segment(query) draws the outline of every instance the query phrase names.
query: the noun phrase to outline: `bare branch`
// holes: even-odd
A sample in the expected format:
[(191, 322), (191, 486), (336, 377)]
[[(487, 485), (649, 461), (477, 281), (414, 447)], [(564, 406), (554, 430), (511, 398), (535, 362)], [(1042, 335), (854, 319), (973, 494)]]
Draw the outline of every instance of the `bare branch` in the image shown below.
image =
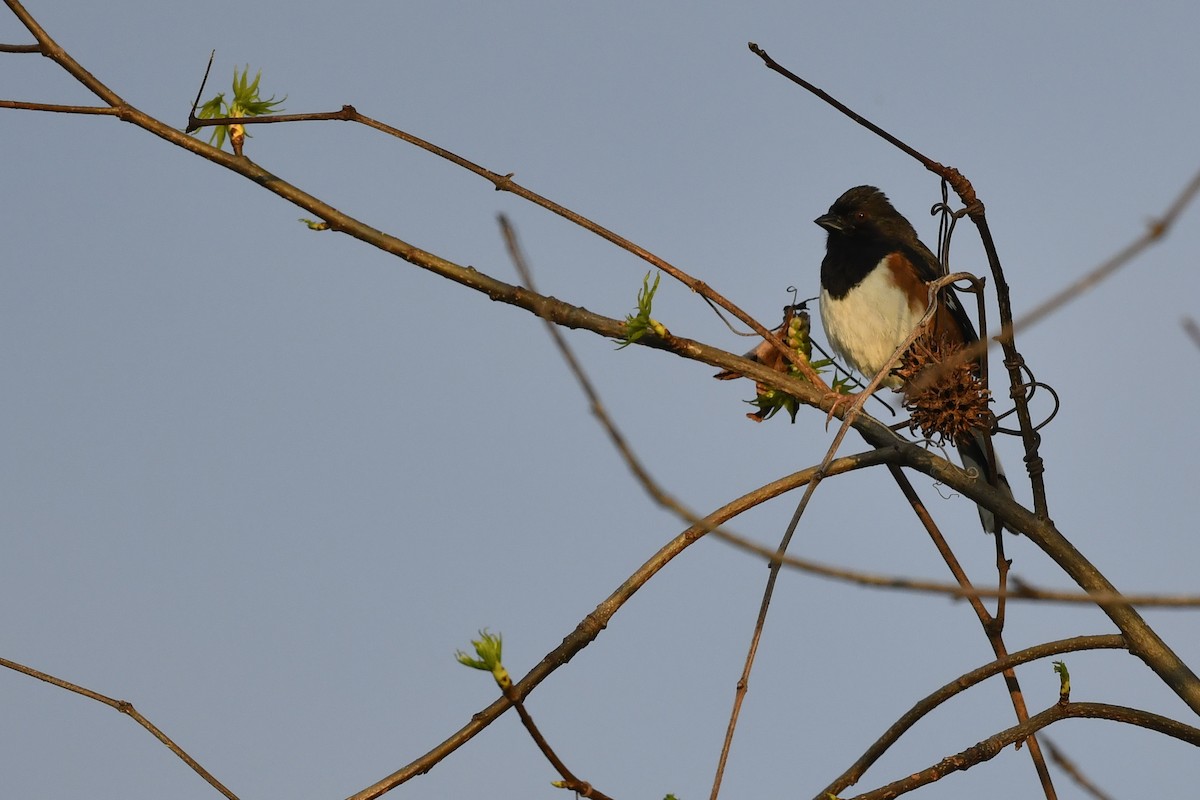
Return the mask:
[(344, 105), (340, 110), (328, 112), (312, 112), (287, 114), (264, 115), (252, 117), (224, 117), (198, 118), (193, 115), (189, 119), (186, 132), (192, 132), (201, 128), (235, 124), (244, 125), (282, 123), (291, 123), (309, 121), (360, 121), (360, 116), (352, 105)]
[(936, 781), (954, 772), (963, 771), (993, 758), (1005, 747), (1026, 738), (1041, 729), (1060, 720), (1073, 718), (1104, 719), (1133, 725), (1155, 731), (1200, 747), (1200, 730), (1154, 713), (1126, 707), (1095, 703), (1068, 703), (1055, 705), (1032, 717), (1026, 722), (1000, 732), (955, 755), (946, 758), (934, 765), (895, 782), (855, 797), (848, 800), (886, 800)]
[(563, 779), (561, 788), (571, 791), (579, 796), (593, 800), (612, 800), (608, 796), (596, 789), (589, 783), (578, 778), (557, 755), (542, 734), (521, 700), (511, 696), (511, 686), (504, 690), (506, 695), (515, 708), (524, 726), (539, 749)]
[(234, 794), (169, 737), (139, 712), (127, 701), (117, 700), (83, 687), (4, 658), (0, 658), (0, 666), (13, 670), (106, 705), (130, 717), (153, 735), (173, 753), (195, 771), (201, 777), (229, 800), (239, 800)]
[(522, 186), (513, 180), (514, 173), (501, 174), (487, 169), (444, 148), (380, 121), (359, 113), (352, 105), (344, 105), (339, 111), (281, 115), (267, 115), (251, 118), (198, 119), (193, 112), (189, 118), (187, 130), (191, 131), (203, 126), (230, 124), (267, 124), (271, 123), (325, 120), (352, 121), (362, 124), (418, 147), (484, 178), (493, 184), (496, 191), (507, 191), (554, 213), (638, 257), (674, 278), (709, 301), (726, 310), (772, 344), (816, 386), (829, 389), (805, 359), (800, 358), (771, 331), (706, 283), (603, 226)]
[(1045, 739), (1045, 743), (1052, 761), (1070, 777), (1075, 783), (1095, 800), (1114, 800), (1111, 796), (1104, 792), (1083, 774), (1075, 764), (1052, 743), (1049, 739)]
[(855, 398), (845, 396), (836, 401), (830, 415), (836, 411), (840, 403), (850, 401), (843, 420), (818, 469), (816, 476), (807, 486), (803, 495), (770, 562), (770, 570), (746, 656), (742, 674), (736, 685), (735, 695), (710, 794), (710, 800), (717, 800), (742, 705), (749, 686), (749, 680), (777, 579), (791, 541), (811, 498), (822, 478), (824, 468), (830, 463), (868, 398), (877, 390), (895, 363), (919, 335), (937, 308), (937, 290), (962, 276), (956, 275), (943, 278), (931, 285), (929, 292), (929, 305), (921, 321), (874, 376), (863, 391)]
[[(516, 697), (524, 698), (554, 671), (591, 643), (608, 624), (617, 611), (652, 577), (689, 546), (747, 508), (807, 483), (817, 474), (816, 468), (810, 468), (769, 484), (724, 506), (682, 532), (659, 550), (579, 623), (575, 630), (512, 687)], [(480, 732), (509, 707), (510, 700), (502, 698), (472, 716), (468, 724), (424, 755), (392, 774), (352, 796), (349, 800), (372, 800), (416, 776), (427, 772), (440, 761)], [(834, 460), (826, 471), (826, 475), (834, 475), (884, 462), (890, 455), (885, 451), (873, 451)]]
[(53, 40), (18, 0), (3, 0), (7, 6), (38, 42), (38, 52), (53, 60), (77, 81), (107, 104), (115, 108), (124, 107), (126, 104), (123, 99), (87, 71)]
[(1068, 303), (1078, 298), (1133, 260), (1150, 246), (1163, 239), (1182, 213), (1200, 192), (1200, 171), (1196, 172), (1159, 218), (1148, 223), (1146, 231), (1108, 259), (1041, 302), (1013, 322), (1009, 331), (1026, 329), (1036, 324)]
[[(563, 779), (563, 787), (583, 797), (598, 800), (611, 800), (607, 796), (573, 774), (557, 755), (541, 733), (520, 698), (516, 697), (511, 686), (506, 686), (504, 692), (507, 699), (514, 705), (523, 724), (539, 749)], [(623, 452), (634, 465), (640, 466), (629, 449), (625, 446), (623, 436), (610, 424), (595, 390), (578, 360), (554, 324), (546, 321), (547, 329), (592, 404), (593, 411), (605, 422), (605, 427)], [(535, 290), (532, 272), (517, 239), (516, 232), (505, 216), (501, 214), (499, 221), (509, 254), (521, 279), (531, 290)]]
[(1124, 638), (1119, 635), (1109, 634), (1076, 637), (1045, 643), (1024, 649), (971, 671), (951, 681), (919, 701), (886, 730), (851, 767), (817, 795), (815, 800), (826, 800), (831, 795), (837, 795), (860, 780), (868, 768), (873, 764), (908, 730), (922, 718), (947, 700), (988, 678), (1029, 662), (1065, 653), (1097, 649), (1117, 649), (1126, 647)]
[[(969, 593), (967, 597), (998, 660), (1002, 660), (1009, 655), (1003, 637), (1003, 618), (1000, 611), (1004, 608), (1006, 564), (1002, 566), (999, 587), (1001, 594), (997, 601), (998, 611), (996, 616), (991, 615), (984, 606), (960, 563), (906, 476), (898, 467), (889, 464), (889, 470), (922, 523), (939, 553), (962, 589)], [(1057, 797), (1050, 774), (1035, 736), (1030, 736), (1027, 741), (1029, 752), (1047, 800), (1053, 800)], [(1011, 667), (1002, 671), (1018, 723), (1028, 720), (1028, 712), (1015, 671)], [(999, 529), (994, 534), (1002, 563), (1004, 530)]]
[[(1042, 589), (1014, 579), (1012, 588), (994, 589), (975, 587), (966, 588), (958, 584), (870, 572), (834, 566), (789, 555), (782, 557), (782, 565), (810, 574), (872, 588), (905, 590), (938, 594), (960, 599), (975, 598), (985, 599), (992, 598), (1049, 603), (1093, 604), (1099, 606), (1127, 605), (1168, 608), (1200, 608), (1200, 596), (1101, 592), (1086, 594), (1075, 591)], [(722, 528), (716, 528), (710, 534), (733, 546), (769, 560), (775, 557), (775, 550)], [(874, 463), (889, 463), (886, 459)], [(868, 451), (876, 455), (882, 451)]]
[(0, 100), (0, 108), (73, 114), (119, 116), (121, 112), (116, 108), (105, 106), (80, 106), (19, 101)]
[(769, 564), (769, 572), (745, 659), (742, 673), (736, 685), (734, 700), (718, 760), (710, 795), (711, 800), (717, 800), (744, 699), (748, 690), (750, 677), (776, 583), (786, 551), (811, 498), (847, 428), (843, 426), (806, 489)]
[(1200, 326), (1193, 317), (1185, 317), (1182, 322), (1182, 326), (1189, 337), (1196, 346), (1200, 349)]
[(747, 44), (753, 53), (761, 58), (766, 66), (804, 88), (854, 121), (920, 162), (929, 170), (939, 174), (946, 168), (924, 155), (889, 132), (869, 121), (818, 87), (780, 65), (755, 43), (751, 42)]

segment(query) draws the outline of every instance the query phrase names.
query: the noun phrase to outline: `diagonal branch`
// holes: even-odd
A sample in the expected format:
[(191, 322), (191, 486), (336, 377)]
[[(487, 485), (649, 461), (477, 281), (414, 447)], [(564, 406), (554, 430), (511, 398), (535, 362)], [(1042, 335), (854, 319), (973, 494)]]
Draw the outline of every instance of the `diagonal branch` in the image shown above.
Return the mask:
[(1045, 740), (1049, 755), (1053, 762), (1069, 776), (1081, 789), (1095, 800), (1113, 800), (1113, 798), (1103, 791), (1081, 772), (1077, 766), (1049, 740)]
[[(870, 588), (904, 590), (944, 595), (954, 599), (978, 598), (983, 599), (997, 598), (1044, 603), (1084, 603), (1098, 606), (1127, 604), (1137, 606), (1168, 608), (1195, 608), (1200, 606), (1200, 596), (1192, 595), (1099, 593), (1091, 594), (1066, 590), (1042, 589), (1014, 579), (1014, 587), (992, 589), (888, 574), (874, 573), (834, 566), (785, 554), (781, 559), (783, 566), (814, 575)], [(757, 555), (768, 561), (777, 557), (777, 550), (722, 528), (715, 528), (710, 534), (743, 551)], [(895, 460), (887, 457), (887, 451), (873, 450), (854, 457), (883, 456), (873, 464), (892, 464)]]
[(127, 105), (123, 99), (100, 81), (73, 58), (54, 40), (46, 32), (27, 10), (19, 0), (4, 0), (6, 5), (37, 41), (37, 51), (54, 61), (81, 84), (108, 105), (118, 109)]
[(702, 297), (726, 310), (772, 344), (815, 385), (828, 389), (821, 378), (806, 360), (798, 357), (778, 336), (709, 285), (613, 231), (513, 181), (514, 173), (500, 174), (479, 165), (447, 149), (383, 122), (359, 113), (352, 105), (344, 105), (339, 111), (296, 114), (265, 115), (251, 118), (221, 118), (199, 119), (193, 112), (189, 117), (187, 132), (208, 126), (232, 124), (265, 124), (287, 122), (331, 120), (356, 122), (406, 142), (446, 160), (491, 182), (496, 191), (506, 191), (554, 213), (636, 256), (672, 277)]
[(116, 108), (107, 106), (83, 106), (4, 100), (0, 100), (0, 108), (6, 108), (10, 109), (88, 115), (97, 115), (120, 116), (120, 110)]
[[(1130, 651), (1146, 663), (1193, 711), (1200, 714), (1200, 680), (1128, 603), (1102, 603), (1101, 608), (1127, 638)], [(1019, 505), (1000, 502), (999, 516), (1010, 529), (1024, 534), (1056, 563), (1084, 590), (1107, 596), (1119, 594), (1116, 589), (1050, 521), (1039, 517)], [(974, 480), (956, 467), (946, 470), (940, 457), (936, 468), (932, 460), (936, 457), (920, 448), (901, 447), (905, 457), (905, 465), (935, 476), (945, 484), (973, 499), (983, 500), (990, 508), (999, 498), (1000, 492), (984, 482)], [(857, 428), (869, 442), (881, 446), (890, 440), (864, 423)]]
[[(995, 617), (986, 609), (957, 558), (903, 471), (893, 465), (889, 465), (890, 472), (925, 528), (936, 548), (962, 589), (968, 593), (967, 598), (979, 621), (997, 660), (1003, 660), (1008, 654), (1003, 637), (1003, 614), (1005, 597), (1002, 593), (997, 601), (998, 609)], [(1057, 795), (1037, 738), (1031, 735), (1027, 741), (1030, 755), (1047, 799), (1055, 800)], [(1011, 667), (1002, 671), (1018, 723), (1028, 720), (1028, 710), (1015, 672)], [(1002, 548), (1005, 533), (998, 529), (995, 533), (998, 548)], [(1006, 563), (1001, 572), (1001, 590), (1007, 571)]]
[(1032, 717), (1026, 722), (1004, 730), (957, 754), (948, 757), (930, 767), (899, 780), (847, 800), (887, 800), (934, 782), (954, 772), (963, 771), (993, 758), (1006, 747), (1032, 735), (1037, 731), (1060, 720), (1073, 718), (1102, 719), (1134, 725), (1163, 734), (1200, 747), (1200, 730), (1160, 715), (1138, 709), (1098, 703), (1066, 703), (1053, 706)]
[(901, 736), (921, 719), (939, 706), (958, 694), (988, 678), (1029, 662), (1065, 653), (1096, 649), (1116, 649), (1125, 647), (1124, 638), (1118, 635), (1081, 636), (1040, 644), (1014, 653), (959, 676), (919, 701), (884, 732), (855, 763), (817, 795), (815, 800), (825, 800), (831, 795), (837, 795), (856, 783), (865, 773)]
[(106, 705), (130, 717), (149, 732), (201, 777), (229, 800), (239, 800), (234, 794), (169, 737), (145, 717), (128, 701), (118, 700), (10, 660), (0, 657), (0, 666), (13, 670)]
[(504, 690), (506, 697), (515, 708), (522, 723), (540, 751), (563, 779), (561, 787), (573, 792), (578, 796), (592, 800), (612, 800), (607, 795), (597, 790), (589, 783), (578, 778), (566, 765), (552, 748), (534, 721), (522, 701), (511, 694), (511, 685)]
[[(512, 687), (513, 696), (523, 699), (555, 670), (566, 663), (595, 639), (616, 613), (643, 585), (692, 544), (749, 507), (808, 483), (819, 472), (814, 466), (754, 491), (722, 507), (679, 534), (652, 556), (578, 624), (575, 630)], [(509, 699), (501, 698), (472, 716), (469, 723), (425, 754), (383, 779), (351, 796), (348, 800), (372, 800), (415, 777), (425, 773), (488, 726), (510, 706)], [(826, 477), (885, 462), (888, 455), (884, 450), (836, 459), (825, 471)]]

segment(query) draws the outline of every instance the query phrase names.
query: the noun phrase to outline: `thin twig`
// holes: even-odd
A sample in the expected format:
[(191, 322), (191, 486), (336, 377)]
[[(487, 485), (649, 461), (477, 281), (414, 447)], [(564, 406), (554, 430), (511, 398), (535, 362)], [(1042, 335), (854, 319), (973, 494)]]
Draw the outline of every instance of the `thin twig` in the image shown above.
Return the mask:
[[(597, 392), (571, 349), (554, 324), (547, 320), (548, 331), (587, 397), (593, 413), (604, 427), (634, 475), (650, 494), (677, 511), (683, 511), (682, 507), (653, 481), (629, 446), (623, 435), (605, 412)], [(771, 560), (770, 572), (753, 633), (742, 676), (737, 685), (733, 708), (718, 763), (712, 791), (714, 800), (717, 796), (741, 706), (747, 688), (750, 673), (781, 563), (778, 557)], [(499, 220), (509, 253), (524, 284), (534, 291), (532, 275), (519, 247), (514, 230), (505, 216), (501, 215)], [(804, 509), (819, 479), (820, 471), (808, 484), (807, 489), (776, 553), (777, 557), (784, 555)]]
[(817, 795), (815, 800), (827, 800), (832, 795), (836, 796), (859, 781), (868, 769), (916, 723), (946, 701), (986, 679), (1029, 662), (1071, 652), (1100, 649), (1120, 649), (1126, 646), (1122, 636), (1114, 634), (1073, 637), (1041, 644), (1021, 650), (959, 676), (920, 700), (885, 731), (855, 763)]
[[(1200, 597), (1193, 595), (1127, 594), (1115, 592), (1088, 594), (1075, 591), (1042, 589), (1014, 580), (1014, 586), (1003, 590), (982, 588), (972, 586), (968, 589), (958, 584), (893, 575), (866, 572), (842, 567), (837, 567), (789, 555), (781, 558), (783, 566), (818, 576), (871, 588), (908, 590), (943, 595), (956, 599), (975, 598), (987, 599), (992, 598), (1043, 603), (1066, 603), (1105, 606), (1121, 606), (1126, 605), (1165, 608), (1193, 609), (1200, 606)], [(722, 528), (716, 528), (710, 534), (735, 547), (762, 557), (768, 562), (777, 557), (777, 549), (756, 542)], [(892, 459), (884, 458), (874, 463), (890, 463)], [(884, 451), (868, 451), (869, 454), (879, 454)]]
[(1061, 769), (1084, 791), (1096, 800), (1115, 800), (1110, 795), (1103, 791), (1084, 775), (1075, 764), (1048, 739), (1044, 739), (1051, 760)]
[[(717, 796), (742, 703), (747, 689), (750, 674), (781, 564), (780, 558), (784, 555), (801, 516), (822, 474), (819, 467), (807, 485), (805, 493), (770, 564), (770, 570), (741, 678), (738, 682), (733, 706), (717, 768), (712, 790), (713, 800)], [(633, 474), (646, 490), (661, 503), (689, 517), (695, 517), (656, 484), (644, 468), (623, 435), (605, 411), (598, 394), (572, 350), (554, 324), (546, 319), (548, 331), (588, 399), (592, 412), (601, 423)], [(531, 272), (519, 246), (515, 231), (505, 216), (501, 214), (499, 221), (509, 254), (523, 283), (532, 291), (536, 291)], [(833, 451), (832, 447), (821, 466), (825, 468), (832, 459)], [(839, 434), (843, 435), (847, 429), (844, 425)]]
[(1193, 317), (1185, 317), (1182, 321), (1182, 327), (1196, 347), (1200, 348), (1200, 326)]
[(264, 115), (253, 117), (224, 117), (202, 118), (196, 117), (193, 112), (189, 119), (186, 132), (192, 132), (204, 127), (238, 124), (242, 125), (257, 124), (288, 123), (311, 121), (358, 121), (358, 112), (351, 105), (344, 105), (340, 110), (328, 112), (311, 112), (287, 114)]
[(638, 257), (677, 280), (710, 302), (723, 308), (773, 345), (815, 386), (825, 389), (832, 399), (833, 393), (807, 361), (785, 345), (779, 337), (709, 285), (607, 228), (522, 186), (513, 180), (514, 173), (501, 174), (487, 169), (455, 153), (381, 121), (360, 113), (351, 105), (344, 105), (339, 111), (283, 115), (266, 115), (250, 118), (200, 120), (192, 113), (188, 122), (188, 131), (203, 126), (227, 124), (234, 120), (240, 124), (265, 124), (284, 122), (324, 120), (353, 121), (399, 139), (453, 163), (491, 182), (497, 191), (507, 191), (562, 217)]
[(853, 120), (920, 162), (931, 171), (936, 172), (943, 166), (925, 156), (889, 132), (871, 122), (815, 85), (788, 70), (773, 59), (753, 41), (747, 44), (753, 53), (761, 58), (767, 67), (801, 86)]
[(823, 476), (823, 471), (832, 454), (832, 448), (808, 485), (796, 508), (777, 549), (770, 562), (768, 576), (745, 659), (742, 673), (736, 685), (734, 700), (718, 760), (710, 795), (711, 800), (718, 797), (743, 702), (749, 687), (749, 680), (765, 624), (766, 618), (776, 582), (782, 565), (782, 561), (801, 518), (818, 484)]
[[(893, 465), (889, 465), (889, 470), (925, 528), (937, 550), (964, 591), (970, 592), (968, 599), (992, 648), (997, 660), (1003, 660), (1008, 656), (1007, 647), (1003, 639), (1003, 623), (1001, 617), (991, 615), (984, 606), (964, 570), (927, 509), (902, 471)], [(1056, 800), (1057, 795), (1043, 755), (1035, 737), (1031, 735), (1027, 741), (1030, 755), (1047, 800)], [(1028, 712), (1020, 686), (1014, 670), (1010, 667), (1002, 672), (1018, 723), (1028, 720)], [(1000, 529), (994, 534), (1001, 548), (1004, 532)], [(998, 605), (1003, 608), (1004, 598), (1003, 594), (998, 599)], [(1003, 592), (1005, 585), (1002, 579), (998, 590)]]
[(189, 115), (189, 123), (184, 132), (190, 133), (197, 129), (194, 124), (198, 119), (195, 115), (197, 110), (211, 71), (215, 57), (215, 49), (210, 50), (210, 56), (195, 99), (192, 105)]
[(1132, 261), (1151, 245), (1163, 239), (1179, 218), (1200, 192), (1200, 171), (1197, 171), (1159, 217), (1150, 221), (1143, 233), (1105, 261), (1039, 303), (1012, 323), (1012, 330), (1024, 330), (1036, 324), (1068, 303), (1080, 297)]
[[(943, 459), (938, 459), (938, 467), (934, 471), (942, 482), (972, 498), (987, 498), (988, 508), (1000, 508), (1002, 520), (1009, 529), (1023, 533), (1050, 557), (1084, 590), (1106, 596), (1119, 595), (1116, 589), (1049, 520), (1041, 519), (1018, 505), (1012, 517), (1007, 517), (1008, 503), (996, 503), (999, 493), (995, 488), (968, 478), (956, 468), (946, 470)], [(1131, 652), (1144, 661), (1194, 711), (1200, 714), (1200, 681), (1193, 672), (1128, 603), (1114, 602), (1099, 605), (1127, 638)], [(918, 466), (927, 456), (931, 460), (936, 457), (923, 451), (919, 453), (903, 448), (906, 455), (912, 455), (913, 461), (906, 464), (928, 474), (932, 474)], [(881, 444), (888, 440), (881, 436), (876, 440), (873, 429), (861, 425), (859, 431), (869, 442)]]
[(122, 109), (127, 106), (123, 99), (83, 67), (72, 57), (52, 38), (48, 34), (25, 8), (19, 0), (4, 0), (5, 4), (38, 42), (38, 52), (51, 59), (82, 85), (104, 102), (113, 108)]
[[(650, 579), (687, 548), (710, 532), (720, 536), (719, 526), (741, 513), (767, 500), (808, 483), (818, 472), (814, 466), (769, 484), (725, 505), (679, 534), (657, 552), (577, 625), (576, 629), (512, 687), (516, 697), (524, 698), (546, 678), (591, 643), (608, 624), (617, 611)], [(472, 716), (469, 723), (425, 754), (388, 776), (352, 796), (349, 800), (372, 800), (430, 769), (480, 732), (511, 706), (508, 699), (502, 698)], [(893, 456), (888, 451), (875, 451), (837, 459), (824, 471), (827, 477), (883, 463)]]
[(709, 800), (717, 800), (743, 701), (748, 691), (750, 677), (779, 572), (791, 541), (811, 498), (822, 478), (822, 471), (832, 460), (867, 399), (877, 390), (896, 362), (921, 333), (925, 325), (937, 309), (937, 293), (940, 288), (963, 277), (958, 274), (942, 277), (930, 285), (928, 307), (921, 321), (894, 352), (890, 358), (873, 377), (866, 388), (852, 402), (812, 481), (808, 485), (771, 560), (769, 573), (740, 679), (736, 685), (734, 701), (718, 761)]
[(539, 749), (563, 779), (562, 787), (582, 797), (594, 800), (612, 800), (607, 795), (594, 788), (591, 784), (576, 777), (554, 751), (542, 734), (521, 700), (511, 695), (511, 686), (504, 691), (509, 700), (515, 708), (524, 726)]
[(106, 705), (130, 717), (153, 735), (165, 746), (215, 789), (230, 800), (238, 800), (237, 796), (226, 787), (169, 737), (145, 717), (130, 702), (115, 699), (86, 688), (4, 658), (0, 658), (0, 666), (13, 670)]
[(120, 109), (106, 106), (83, 106), (4, 100), (0, 100), (0, 108), (58, 113), (89, 115), (97, 115), (120, 116)]
[(1004, 531), (1000, 529), (993, 534), (995, 540), (998, 596), (994, 618), (996, 627), (1002, 631), (1006, 620), (1007, 592), (1008, 581), (1011, 569), (1011, 561), (1005, 557)]
[(1167, 735), (1200, 747), (1200, 729), (1185, 724), (1160, 715), (1138, 709), (1099, 703), (1067, 703), (1054, 705), (1032, 717), (1026, 722), (1004, 730), (955, 755), (947, 757), (936, 764), (902, 779), (846, 800), (887, 800), (934, 782), (954, 772), (963, 771), (993, 758), (1009, 745), (1027, 738), (1037, 731), (1060, 720), (1073, 718), (1102, 719), (1130, 724)]
[[(597, 790), (589, 783), (576, 777), (557, 755), (541, 733), (519, 697), (514, 694), (511, 685), (505, 689), (505, 695), (514, 706), (524, 726), (539, 749), (563, 779), (565, 788), (583, 797), (598, 800), (611, 800), (608, 796)], [(546, 320), (547, 329), (592, 403), (593, 409), (603, 413), (598, 396), (573, 352), (554, 324)], [(536, 291), (531, 270), (517, 239), (516, 231), (504, 215), (500, 215), (499, 221), (509, 255), (523, 283), (532, 291)], [(623, 438), (613, 427), (609, 434), (618, 436), (623, 444)]]
[[(634, 476), (652, 498), (661, 505), (694, 523), (701, 518), (685, 507), (657, 483), (650, 475), (630, 446), (622, 433), (608, 415), (597, 391), (552, 318), (543, 317), (549, 334), (589, 402), (590, 410), (605, 430), (610, 439)], [(498, 219), (508, 250), (521, 279), (530, 292), (536, 292), (531, 273), (524, 259), (518, 244), (515, 231), (505, 215), (500, 215)]]

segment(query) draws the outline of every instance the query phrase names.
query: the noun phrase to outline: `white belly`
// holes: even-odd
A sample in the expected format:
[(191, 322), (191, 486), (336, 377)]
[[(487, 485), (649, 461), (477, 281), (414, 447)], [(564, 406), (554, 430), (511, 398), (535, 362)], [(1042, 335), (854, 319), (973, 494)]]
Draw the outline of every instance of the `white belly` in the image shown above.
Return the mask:
[[(898, 291), (886, 266), (880, 265), (841, 299), (833, 299), (823, 288), (820, 295), (820, 314), (825, 332), (831, 346), (851, 367), (870, 379), (886, 364), (897, 348), (922, 319), (923, 309), (913, 310), (906, 301), (905, 295)], [(896, 377), (888, 377), (883, 384), (896, 389), (900, 382)]]

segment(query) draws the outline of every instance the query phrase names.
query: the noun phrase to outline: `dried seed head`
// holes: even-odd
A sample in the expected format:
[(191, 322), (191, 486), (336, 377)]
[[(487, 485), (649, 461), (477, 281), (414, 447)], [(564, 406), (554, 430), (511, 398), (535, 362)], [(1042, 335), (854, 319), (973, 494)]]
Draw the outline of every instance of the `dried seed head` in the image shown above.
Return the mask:
[[(973, 431), (989, 431), (995, 419), (989, 405), (990, 394), (980, 379), (975, 362), (965, 361), (949, 367), (940, 367), (943, 373), (936, 382), (915, 391), (905, 390), (904, 406), (911, 413), (910, 430), (917, 430), (929, 440), (939, 443), (949, 441), (956, 444), (969, 440)], [(904, 355), (896, 372), (906, 386), (913, 385), (913, 379), (926, 368), (947, 363), (963, 346), (938, 338), (921, 337)]]

